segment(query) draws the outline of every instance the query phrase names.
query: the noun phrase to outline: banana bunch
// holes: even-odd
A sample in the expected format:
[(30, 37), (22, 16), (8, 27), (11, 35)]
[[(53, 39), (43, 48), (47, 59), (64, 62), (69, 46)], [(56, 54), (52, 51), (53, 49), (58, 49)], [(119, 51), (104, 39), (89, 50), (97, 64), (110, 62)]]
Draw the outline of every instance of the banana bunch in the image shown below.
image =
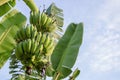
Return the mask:
[[(36, 58), (39, 62), (39, 59), (41, 62), (41, 56), (47, 56), (51, 55), (52, 52), (54, 48), (54, 38), (50, 38), (52, 37), (47, 33), (43, 33), (43, 35), (40, 31), (36, 37), (31, 39), (27, 39), (23, 41), (22, 41), (19, 43), (18, 44), (16, 47), (15, 52), (17, 58), (21, 61), (29, 61), (30, 63), (30, 61), (34, 62)], [(25, 64), (27, 63), (22, 63)]]
[(39, 12), (33, 11), (35, 12), (31, 11), (30, 14), (30, 23), (34, 25), (35, 26), (39, 24), (39, 20), (40, 10)]
[(20, 29), (17, 33), (15, 37), (17, 44), (16, 48), (15, 49), (15, 54), (18, 60), (22, 61), (21, 62), (26, 68), (26, 72), (29, 73), (29, 69), (27, 69), (27, 68), (34, 69), (43, 69), (45, 65), (46, 66), (50, 61), (50, 57), (54, 49), (55, 45), (55, 39), (53, 35), (51, 34), (55, 29), (56, 31), (56, 25), (55, 25), (53, 20), (47, 15), (43, 12), (42, 13), (38, 12), (31, 12), (30, 15), (30, 21), (31, 25), (27, 25), (27, 26)]
[[(24, 63), (22, 64), (25, 64), (32, 61), (34, 62), (34, 60), (35, 60), (33, 56), (36, 54), (41, 53), (42, 53), (43, 45), (42, 44), (38, 44), (38, 42), (37, 42), (33, 39), (28, 39), (19, 43), (18, 44), (16, 48), (15, 49), (15, 54), (17, 58), (18, 59)], [(38, 48), (39, 46), (39, 50)]]
[[(40, 44), (43, 44), (44, 49), (43, 50), (44, 53), (43, 54), (47, 56), (50, 56), (52, 53), (55, 46), (54, 41), (55, 39), (52, 37), (53, 36), (48, 33), (43, 33), (41, 37)], [(37, 38), (39, 36), (38, 34)]]
[(54, 25), (55, 21), (53, 19), (46, 14), (45, 13), (45, 12), (40, 13), (40, 10), (39, 12), (35, 12), (35, 10), (33, 13), (33, 10), (30, 14), (30, 23), (37, 27), (38, 32), (39, 31), (46, 32), (52, 32), (56, 30), (57, 28), (55, 24)]
[(23, 41), (27, 39), (31, 39), (35, 38), (38, 33), (36, 27), (35, 27), (32, 25), (27, 25), (26, 27), (22, 27), (17, 33), (15, 37), (15, 38), (18, 43), (21, 41)]

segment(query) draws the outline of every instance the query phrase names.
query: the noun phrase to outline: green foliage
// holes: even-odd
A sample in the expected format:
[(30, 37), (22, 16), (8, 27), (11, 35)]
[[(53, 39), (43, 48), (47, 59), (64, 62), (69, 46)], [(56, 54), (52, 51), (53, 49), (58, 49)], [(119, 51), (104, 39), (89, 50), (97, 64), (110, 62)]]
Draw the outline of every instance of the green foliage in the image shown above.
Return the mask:
[[(22, 14), (16, 10), (13, 10), (9, 12), (8, 11), (13, 8), (16, 4), (15, 0), (1, 0), (0, 3), (0, 16), (4, 16), (0, 22), (0, 68), (3, 66), (6, 61), (10, 56), (10, 67), (9, 65), (10, 70), (10, 74), (12, 74), (12, 76), (11, 80), (42, 80), (42, 79), (46, 80), (46, 76), (54, 77), (53, 78), (53, 80), (60, 80), (69, 76), (72, 71), (71, 69), (74, 65), (77, 57), (78, 55), (80, 45), (81, 46), (83, 34), (83, 24), (81, 23), (78, 24), (72, 23), (69, 25), (65, 33), (62, 38), (60, 34), (62, 30), (63, 23), (63, 10), (59, 8), (53, 3), (52, 3), (46, 11), (41, 13), (40, 12), (34, 2), (34, 0), (23, 0), (26, 4), (31, 10), (30, 19), (30, 25), (32, 25), (32, 27), (27, 26), (24, 26), (26, 22), (26, 17)], [(70, 80), (75, 80), (75, 78), (79, 75), (80, 71), (81, 70), (76, 69), (70, 77)], [(36, 30), (32, 29), (36, 28)]]
[(16, 43), (15, 42), (14, 37), (18, 29), (21, 28), (24, 24), (25, 26), (26, 21), (26, 17), (22, 14), (16, 10), (12, 10), (12, 11), (5, 16), (4, 16), (0, 22), (0, 68), (3, 66), (6, 61), (10, 56), (12, 52), (14, 47), (15, 47)]
[(16, 0), (1, 0), (0, 3), (1, 4), (0, 7), (0, 17), (4, 15), (6, 13), (11, 9), (12, 9), (12, 6), (13, 8), (16, 4)]
[(56, 70), (58, 72), (62, 73), (63, 75), (62, 68), (64, 66), (65, 66), (69, 68), (72, 68), (75, 63), (76, 59), (78, 54), (79, 48), (82, 42), (83, 30), (83, 24), (81, 23), (77, 24), (71, 23), (68, 27), (65, 33), (61, 39), (59, 41), (55, 48), (51, 57), (52, 65), (55, 71)]
[(59, 8), (53, 3), (52, 3), (46, 11), (46, 13), (50, 16), (55, 20), (56, 20), (56, 22), (57, 26), (62, 27), (64, 23), (63, 22), (64, 18), (63, 20), (63, 12), (62, 14), (63, 10)]

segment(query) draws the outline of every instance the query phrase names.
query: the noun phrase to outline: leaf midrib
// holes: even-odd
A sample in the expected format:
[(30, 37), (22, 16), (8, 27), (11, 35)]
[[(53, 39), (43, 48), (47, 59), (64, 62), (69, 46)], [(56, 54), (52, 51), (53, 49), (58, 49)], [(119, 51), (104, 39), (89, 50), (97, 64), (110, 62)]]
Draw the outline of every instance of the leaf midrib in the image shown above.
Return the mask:
[(4, 39), (5, 39), (7, 35), (10, 31), (12, 27), (9, 27), (5, 32), (4, 31), (0, 37), (0, 45)]
[[(60, 69), (62, 66), (63, 60), (64, 62), (64, 58), (66, 55), (66, 51), (70, 44), (70, 40), (71, 41), (74, 34), (76, 30), (76, 26), (77, 26), (76, 24), (75, 29), (72, 36), (69, 41), (68, 44), (65, 49), (63, 53), (65, 55), (62, 55), (61, 59), (58, 66), (56, 70), (60, 70)], [(67, 66), (66, 66), (66, 67), (70, 68)]]

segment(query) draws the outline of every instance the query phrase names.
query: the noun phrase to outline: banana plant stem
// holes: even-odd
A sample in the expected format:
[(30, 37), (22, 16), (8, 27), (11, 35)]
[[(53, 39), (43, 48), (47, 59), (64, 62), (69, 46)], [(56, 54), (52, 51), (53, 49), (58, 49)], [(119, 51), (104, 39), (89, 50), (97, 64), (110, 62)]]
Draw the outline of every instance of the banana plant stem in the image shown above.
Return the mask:
[(32, 11), (39, 11), (39, 10), (34, 1), (35, 0), (23, 0), (26, 4), (31, 10)]
[(56, 72), (53, 78), (53, 80), (58, 80), (58, 77), (59, 79), (60, 73), (58, 72)]

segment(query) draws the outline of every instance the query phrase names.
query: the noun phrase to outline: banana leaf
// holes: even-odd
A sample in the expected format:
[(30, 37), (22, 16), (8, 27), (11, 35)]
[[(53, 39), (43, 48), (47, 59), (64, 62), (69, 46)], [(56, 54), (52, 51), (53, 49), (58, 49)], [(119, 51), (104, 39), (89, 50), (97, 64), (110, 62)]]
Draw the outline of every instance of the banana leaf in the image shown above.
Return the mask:
[(14, 38), (15, 35), (17, 31), (18, 30), (23, 26), (25, 25), (26, 21), (26, 17), (21, 13), (16, 10), (12, 10), (12, 11), (5, 15), (0, 22), (0, 68), (3, 66), (10, 56), (13, 51), (14, 48), (16, 44)]
[(55, 48), (51, 57), (52, 65), (54, 70), (63, 74), (65, 73), (63, 72), (62, 71), (63, 66), (65, 66), (70, 69), (74, 66), (76, 59), (78, 55), (79, 48), (82, 42), (83, 32), (83, 24), (81, 23), (77, 24), (71, 23), (68, 27), (64, 35), (63, 36), (59, 41)]
[(47, 8), (46, 13), (51, 16), (52, 16), (53, 19), (57, 21), (56, 22), (57, 26), (62, 27), (64, 23), (63, 22), (64, 18), (63, 20), (63, 12), (62, 14), (63, 10), (59, 8), (53, 3), (48, 7), (48, 10)]
[(2, 16), (10, 10), (13, 8), (11, 7), (14, 7), (16, 3), (16, 0), (0, 0), (0, 18)]

